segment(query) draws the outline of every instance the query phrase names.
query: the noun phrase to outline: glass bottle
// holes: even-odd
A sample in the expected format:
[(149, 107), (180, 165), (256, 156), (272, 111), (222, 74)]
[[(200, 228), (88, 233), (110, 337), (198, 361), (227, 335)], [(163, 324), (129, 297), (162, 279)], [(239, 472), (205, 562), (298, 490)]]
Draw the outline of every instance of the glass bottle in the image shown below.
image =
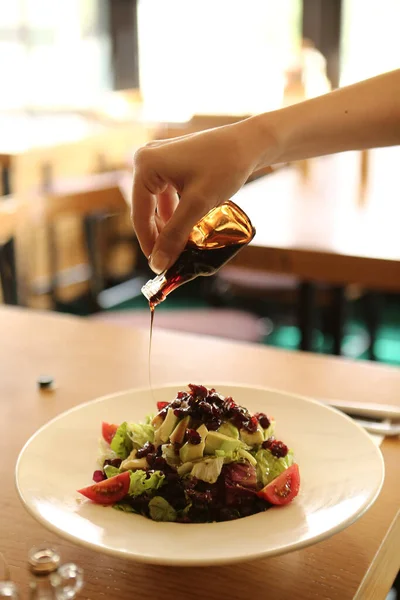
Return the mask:
[(18, 592), (18, 589), (14, 583), (10, 581), (3, 581), (1, 582), (0, 583), (0, 598), (2, 598), (10, 600), (19, 600), (20, 596)]
[(51, 548), (44, 547), (31, 549), (28, 559), (30, 570), (33, 577), (30, 583), (30, 600), (70, 600), (74, 598), (83, 585), (83, 571), (71, 562), (60, 566), (60, 556), (57, 551)]
[(183, 284), (199, 276), (209, 276), (214, 274), (247, 244), (252, 240), (256, 232), (250, 220), (241, 208), (231, 201), (228, 201), (210, 211), (196, 224), (191, 233), (185, 248), (174, 264), (165, 271), (148, 282), (142, 288), (142, 292), (149, 302), (151, 310), (165, 299), (168, 294)]

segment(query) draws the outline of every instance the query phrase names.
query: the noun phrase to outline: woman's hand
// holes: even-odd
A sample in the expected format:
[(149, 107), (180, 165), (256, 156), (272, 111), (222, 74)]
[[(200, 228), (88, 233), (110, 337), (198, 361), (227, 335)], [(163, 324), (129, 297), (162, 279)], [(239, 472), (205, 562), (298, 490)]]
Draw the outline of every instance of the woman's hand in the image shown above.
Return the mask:
[(253, 119), (248, 119), (238, 123), (168, 140), (149, 143), (136, 153), (134, 161), (134, 172), (132, 214), (133, 224), (141, 247), (146, 256), (150, 256), (150, 266), (156, 272), (160, 272), (172, 264), (183, 250), (193, 226), (211, 209), (226, 201), (236, 193), (254, 170), (258, 167), (265, 152), (265, 134), (261, 136)]

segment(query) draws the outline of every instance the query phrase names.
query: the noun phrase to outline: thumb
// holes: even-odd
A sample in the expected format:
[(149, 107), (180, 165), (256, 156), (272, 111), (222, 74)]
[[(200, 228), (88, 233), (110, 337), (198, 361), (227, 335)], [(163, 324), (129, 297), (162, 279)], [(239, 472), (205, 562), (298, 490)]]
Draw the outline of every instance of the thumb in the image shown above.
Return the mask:
[(196, 194), (188, 194), (183, 194), (175, 211), (159, 235), (156, 242), (149, 262), (150, 266), (154, 272), (160, 273), (173, 264), (183, 250), (188, 240), (190, 234), (193, 228), (196, 224), (214, 205), (212, 200)]

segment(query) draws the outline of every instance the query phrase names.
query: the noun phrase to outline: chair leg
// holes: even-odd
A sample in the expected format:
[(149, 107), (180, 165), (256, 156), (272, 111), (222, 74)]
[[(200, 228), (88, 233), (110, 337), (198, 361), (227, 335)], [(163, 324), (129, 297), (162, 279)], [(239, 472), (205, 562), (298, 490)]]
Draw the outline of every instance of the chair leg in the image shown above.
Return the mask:
[(333, 347), (333, 354), (340, 356), (345, 322), (346, 310), (346, 304), (345, 287), (343, 286), (332, 287), (332, 317), (331, 315), (332, 323)]
[(315, 296), (316, 292), (315, 285), (311, 282), (301, 282), (299, 290), (298, 313), (298, 320), (301, 336), (300, 345), (300, 349), (304, 351), (312, 351), (312, 341), (314, 324), (315, 306)]
[(375, 352), (375, 345), (379, 323), (380, 315), (381, 301), (382, 297), (376, 292), (367, 292), (363, 299), (365, 320), (370, 340), (368, 351), (368, 356), (369, 360), (376, 361), (377, 359)]
[(16, 271), (15, 255), (14, 240), (12, 239), (0, 247), (0, 276), (2, 287), (3, 297), (5, 304), (12, 305), (18, 305), (18, 291)]

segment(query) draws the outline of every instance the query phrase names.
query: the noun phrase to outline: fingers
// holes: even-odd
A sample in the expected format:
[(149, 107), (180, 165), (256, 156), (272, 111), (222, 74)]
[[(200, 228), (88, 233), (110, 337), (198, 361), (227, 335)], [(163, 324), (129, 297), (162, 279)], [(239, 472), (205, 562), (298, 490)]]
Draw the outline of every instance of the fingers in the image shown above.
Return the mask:
[(177, 207), (179, 203), (178, 195), (175, 189), (170, 185), (168, 185), (164, 192), (157, 195), (157, 211), (164, 224), (166, 224), (172, 216)]
[(137, 174), (135, 174), (133, 183), (132, 196), (132, 220), (134, 229), (143, 252), (147, 258), (152, 253), (153, 247), (157, 238), (158, 232), (155, 216), (155, 213), (157, 204), (155, 195), (150, 192), (144, 184), (142, 178)]
[(194, 226), (210, 209), (214, 204), (210, 198), (205, 199), (202, 195), (186, 193), (182, 197), (177, 206), (175, 211), (162, 230), (159, 235), (153, 249), (150, 260), (150, 266), (154, 272), (159, 273), (163, 271), (174, 263), (184, 248), (191, 232)]

